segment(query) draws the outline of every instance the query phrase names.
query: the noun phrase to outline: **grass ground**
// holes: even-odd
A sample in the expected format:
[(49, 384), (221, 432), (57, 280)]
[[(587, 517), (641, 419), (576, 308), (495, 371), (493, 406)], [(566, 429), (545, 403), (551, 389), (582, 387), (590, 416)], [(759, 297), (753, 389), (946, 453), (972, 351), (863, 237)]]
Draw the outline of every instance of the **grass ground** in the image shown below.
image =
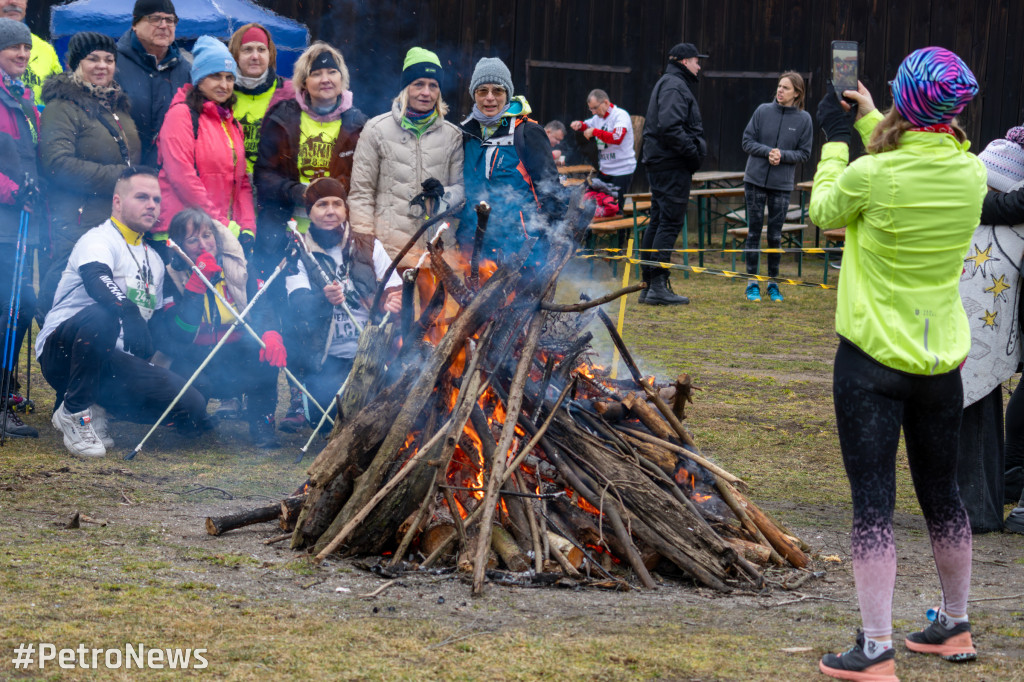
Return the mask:
[[(849, 515), (848, 490), (842, 473), (830, 398), (835, 292), (784, 286), (785, 303), (748, 304), (737, 281), (707, 276), (676, 278), (676, 289), (692, 297), (691, 306), (655, 310), (629, 301), (624, 335), (645, 369), (665, 379), (687, 371), (700, 388), (687, 422), (704, 453), (751, 484), (752, 498), (810, 542), (821, 577), (798, 590), (724, 597), (671, 581), (652, 592), (615, 593), (490, 587), (483, 598), (472, 599), (466, 586), (446, 575), (405, 578), (377, 598), (361, 599), (382, 581), (346, 560), (313, 567), (304, 556), (261, 542), (278, 529), (260, 525), (215, 538), (204, 534), (203, 517), (279, 499), (304, 481), (304, 466), (292, 462), (306, 435), (286, 437), (284, 449), (260, 453), (248, 447), (245, 429), (238, 423), (222, 424), (216, 437), (197, 444), (160, 432), (135, 461), (71, 459), (47, 422), (52, 399), (37, 374), (32, 389), (40, 410), (27, 419), (43, 433), (39, 440), (9, 441), (0, 454), (0, 679), (162, 679), (183, 675), (239, 680), (289, 679), (518, 680), (550, 679), (795, 680), (813, 677), (821, 653), (847, 646), (859, 621), (846, 552)], [(976, 538), (974, 596), (990, 600), (971, 607), (980, 660), (964, 667), (900, 652), (897, 663), (902, 680), (1024, 680), (1024, 537), (995, 534)], [(15, 671), (11, 658), (19, 642), (124, 649), (126, 642), (160, 648), (202, 648), (209, 667), (192, 671), (59, 669), (56, 662)], [(897, 635), (921, 627), (923, 611), (937, 599), (938, 587), (904, 459), (899, 466), (897, 529), (901, 568), (894, 614)], [(566, 274), (563, 297), (582, 284), (596, 292), (616, 286), (604, 264), (575, 263)], [(118, 451), (129, 451), (146, 430), (143, 426), (117, 424)], [(75, 510), (110, 522), (103, 527), (62, 528)], [(598, 350), (611, 349), (596, 329)]]

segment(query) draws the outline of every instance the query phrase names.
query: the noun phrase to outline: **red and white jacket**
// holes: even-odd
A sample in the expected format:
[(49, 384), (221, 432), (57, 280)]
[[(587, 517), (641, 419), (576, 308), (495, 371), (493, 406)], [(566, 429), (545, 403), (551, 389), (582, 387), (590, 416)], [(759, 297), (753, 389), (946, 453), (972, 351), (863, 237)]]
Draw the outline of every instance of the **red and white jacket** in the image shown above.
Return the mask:
[(599, 166), (602, 173), (611, 176), (631, 175), (636, 169), (636, 161), (632, 123), (628, 111), (609, 103), (610, 107), (606, 116), (595, 115), (582, 123), (581, 131), (593, 129), (599, 152)]

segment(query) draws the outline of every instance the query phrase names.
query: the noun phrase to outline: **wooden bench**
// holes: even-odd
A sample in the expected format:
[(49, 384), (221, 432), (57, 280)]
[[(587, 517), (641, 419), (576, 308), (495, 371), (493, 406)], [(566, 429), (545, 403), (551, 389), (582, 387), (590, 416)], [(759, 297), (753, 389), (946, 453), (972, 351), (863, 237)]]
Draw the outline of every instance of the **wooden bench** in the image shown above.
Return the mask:
[[(621, 249), (625, 249), (627, 245), (628, 234), (635, 229), (635, 221), (633, 217), (621, 217), (612, 216), (594, 219), (589, 226), (587, 236), (587, 249), (596, 250), (598, 240), (610, 238), (615, 238), (615, 245)], [(612, 261), (613, 273), (617, 274), (617, 261)]]
[[(825, 249), (843, 246), (845, 242), (846, 227), (832, 229), (822, 231), (825, 241), (824, 247)], [(823, 281), (827, 285), (830, 263), (830, 252), (826, 251), (824, 259), (824, 272)]]
[[(783, 224), (782, 229), (782, 235), (781, 248), (803, 248), (803, 233), (810, 226), (806, 224)], [(728, 229), (727, 232), (732, 242), (732, 249), (741, 249), (750, 231), (746, 226)], [(802, 276), (802, 252), (797, 254), (798, 276)], [(736, 253), (732, 253), (732, 270), (736, 272)], [(762, 231), (763, 237), (768, 232), (765, 227)]]

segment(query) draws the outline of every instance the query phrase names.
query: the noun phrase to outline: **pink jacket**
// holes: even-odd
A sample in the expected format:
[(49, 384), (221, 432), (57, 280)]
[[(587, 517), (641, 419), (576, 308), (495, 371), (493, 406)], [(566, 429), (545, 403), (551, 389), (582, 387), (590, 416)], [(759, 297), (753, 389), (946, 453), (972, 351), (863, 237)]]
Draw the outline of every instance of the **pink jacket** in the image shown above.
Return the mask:
[(197, 135), (193, 133), (192, 114), (184, 99), (193, 86), (185, 84), (176, 94), (166, 115), (157, 140), (162, 202), (160, 226), (154, 232), (165, 232), (173, 216), (186, 207), (199, 207), (226, 226), (232, 219), (244, 229), (255, 233), (256, 227), (252, 187), (247, 174), (243, 133), (229, 111), (224, 119), (213, 102), (206, 101), (199, 117)]

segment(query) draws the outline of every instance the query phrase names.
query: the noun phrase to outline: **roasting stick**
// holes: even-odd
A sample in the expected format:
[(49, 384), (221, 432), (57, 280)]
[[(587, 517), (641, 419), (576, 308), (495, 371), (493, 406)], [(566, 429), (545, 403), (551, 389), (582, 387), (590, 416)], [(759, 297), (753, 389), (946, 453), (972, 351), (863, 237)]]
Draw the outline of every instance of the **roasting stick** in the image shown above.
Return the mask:
[(636, 284), (630, 285), (605, 295), (594, 299), (573, 304), (561, 304), (542, 302), (540, 306), (542, 310), (556, 312), (582, 312), (587, 310), (610, 302), (632, 293), (646, 289), (648, 284), (641, 282)]
[[(168, 237), (166, 241), (167, 247), (174, 251), (200, 278), (206, 286), (227, 309), (234, 309), (206, 276), (174, 241)], [(287, 367), (281, 368), (288, 379), (319, 409), (324, 410), (306, 388)], [(252, 328), (244, 318), (238, 318), (240, 323), (263, 349), (265, 345), (258, 333)], [(257, 293), (266, 288), (266, 283)]]

